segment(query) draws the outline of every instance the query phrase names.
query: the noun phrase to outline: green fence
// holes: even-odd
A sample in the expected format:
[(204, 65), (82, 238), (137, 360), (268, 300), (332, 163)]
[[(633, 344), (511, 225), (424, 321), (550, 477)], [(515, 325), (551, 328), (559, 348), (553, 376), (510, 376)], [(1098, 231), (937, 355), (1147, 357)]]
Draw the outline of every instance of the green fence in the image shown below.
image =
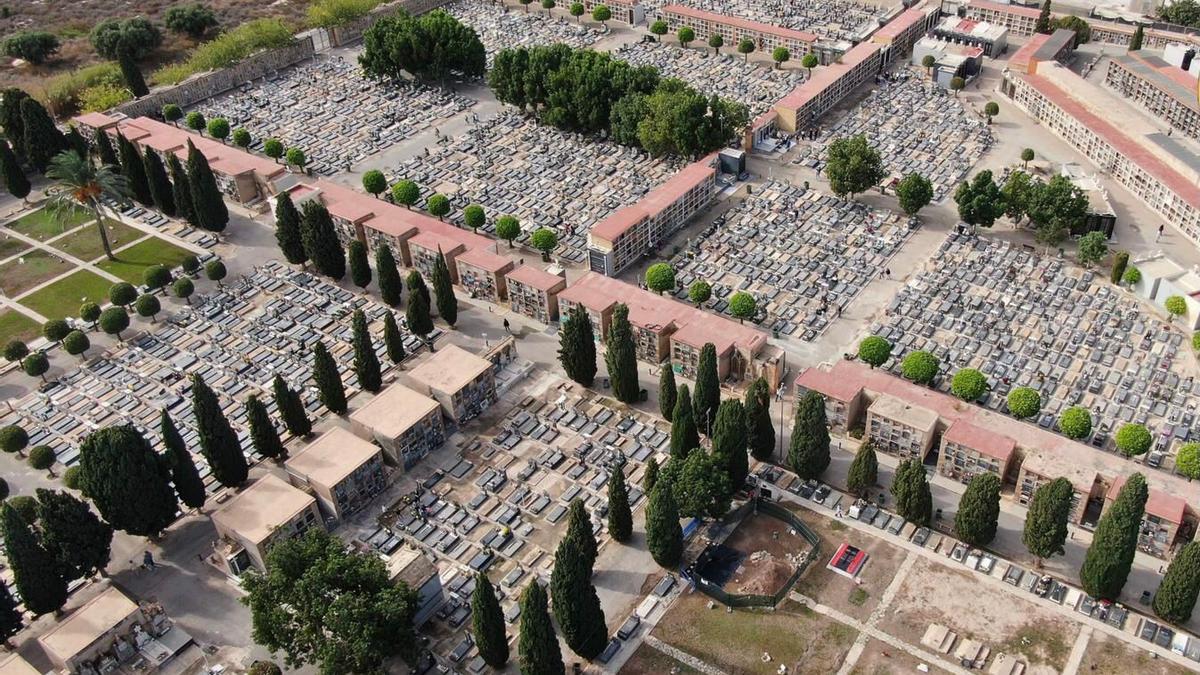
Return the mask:
[(811, 563), (820, 558), (820, 539), (795, 513), (772, 502), (756, 498), (754, 501), (745, 503), (735, 511), (734, 515), (743, 518), (756, 508), (758, 513), (768, 515), (784, 522), (794, 528), (811, 547), (809, 554), (782, 586), (773, 594), (730, 594), (699, 576), (695, 580), (697, 588), (710, 597), (730, 607), (773, 607), (783, 600)]

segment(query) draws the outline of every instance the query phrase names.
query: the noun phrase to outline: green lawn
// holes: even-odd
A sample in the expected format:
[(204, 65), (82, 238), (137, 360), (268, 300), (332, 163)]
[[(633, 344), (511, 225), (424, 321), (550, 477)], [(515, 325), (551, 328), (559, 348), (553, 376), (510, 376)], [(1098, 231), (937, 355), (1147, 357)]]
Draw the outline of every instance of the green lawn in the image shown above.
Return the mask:
[(77, 210), (65, 216), (62, 222), (57, 221), (44, 209), (39, 209), (8, 224), (7, 227), (27, 236), (42, 241), (52, 238), (90, 221), (92, 217), (88, 211)]
[(0, 266), (0, 288), (8, 297), (12, 298), (37, 285), (71, 270), (73, 268), (64, 260), (41, 249), (31, 251), (19, 259), (13, 260)]
[(144, 271), (149, 267), (160, 264), (172, 267), (179, 265), (184, 259), (193, 253), (157, 237), (151, 237), (116, 253), (117, 260), (104, 260), (96, 264), (98, 267), (133, 284), (138, 285), (142, 283)]
[(45, 287), (21, 299), (20, 303), (50, 319), (76, 317), (82, 304), (87, 301), (102, 304), (106, 302), (112, 282), (88, 270), (79, 270), (67, 277)]
[(15, 255), (29, 248), (27, 244), (16, 238), (0, 232), (0, 259), (4, 259)]
[[(102, 257), (104, 252), (102, 243), (94, 225), (72, 232), (54, 241), (51, 246), (86, 262), (90, 262)], [(106, 220), (106, 228), (111, 247), (116, 249), (146, 235), (143, 231), (116, 221)]]
[(7, 309), (0, 312), (0, 344), (6, 344), (12, 340), (28, 341), (40, 335), (40, 326), (33, 320), (18, 311)]

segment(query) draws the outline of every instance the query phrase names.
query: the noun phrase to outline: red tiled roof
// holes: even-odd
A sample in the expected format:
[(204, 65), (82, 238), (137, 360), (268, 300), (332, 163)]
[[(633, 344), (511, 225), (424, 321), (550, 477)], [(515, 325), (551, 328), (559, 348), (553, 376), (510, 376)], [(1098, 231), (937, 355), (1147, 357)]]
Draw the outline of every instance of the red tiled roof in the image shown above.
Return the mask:
[(959, 419), (952, 423), (943, 436), (944, 440), (967, 447), (997, 459), (1004, 463), (1008, 462), (1015, 451), (1016, 445), (1015, 441), (1003, 435)]
[(716, 152), (686, 166), (669, 179), (648, 193), (635, 204), (618, 210), (606, 218), (593, 225), (590, 231), (592, 235), (611, 242), (645, 218), (654, 216), (672, 205), (698, 185), (712, 179), (716, 171), (715, 165)]
[[(1158, 517), (1173, 523), (1182, 523), (1187, 504), (1185, 499), (1156, 490), (1150, 490), (1145, 509), (1146, 514)], [(1112, 482), (1105, 495), (1106, 501), (1115, 500), (1126, 481), (1126, 477), (1117, 476)]]
[(791, 39), (811, 43), (816, 42), (818, 38), (815, 34), (762, 23), (742, 18), (715, 13), (674, 4), (670, 4), (662, 7), (661, 11), (665, 14), (671, 13), (711, 22), (745, 30), (774, 36), (786, 39)]
[(543, 291), (548, 291), (561, 283), (565, 283), (565, 279), (529, 265), (521, 265), (507, 274), (507, 278), (530, 287)]

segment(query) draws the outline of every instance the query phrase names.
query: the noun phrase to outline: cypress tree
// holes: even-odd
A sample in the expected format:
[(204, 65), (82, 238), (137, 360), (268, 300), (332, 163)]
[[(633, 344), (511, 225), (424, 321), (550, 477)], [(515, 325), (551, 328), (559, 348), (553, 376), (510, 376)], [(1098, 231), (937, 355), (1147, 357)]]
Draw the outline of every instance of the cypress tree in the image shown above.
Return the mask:
[(632, 535), (632, 516), (625, 476), (621, 467), (616, 467), (611, 470), (608, 485), (608, 525), (609, 533), (616, 542), (623, 543), (628, 542)]
[(107, 132), (102, 129), (98, 128), (94, 131), (93, 144), (97, 158), (102, 165), (106, 165), (115, 169), (119, 169), (120, 165), (118, 157)]
[(1070, 481), (1065, 478), (1058, 478), (1041, 485), (1036, 489), (1030, 502), (1023, 529), (1023, 542), (1029, 552), (1037, 558), (1039, 567), (1042, 559), (1065, 553), (1064, 545), (1069, 533), (1068, 525), (1074, 489)]
[(17, 511), (11, 504), (6, 502), (0, 509), (0, 519), (2, 526), (7, 560), (15, 581), (14, 585), (28, 611), (37, 616), (59, 611), (67, 600), (67, 582), (59, 572), (59, 566), (49, 552), (44, 548), (30, 524)]
[(36, 490), (38, 505), (38, 519), (45, 549), (58, 564), (58, 568), (68, 581), (90, 577), (106, 568), (110, 559), (110, 551), (113, 534), (112, 528), (98, 518), (87, 504), (67, 492), (40, 489)]
[(458, 306), (451, 282), (451, 278), (445, 258), (439, 245), (438, 252), (431, 275), (431, 280), (437, 308), (440, 316), (452, 329), (457, 322)]
[(865, 497), (870, 489), (875, 486), (878, 476), (878, 461), (873, 445), (870, 441), (864, 441), (860, 446), (848, 470), (847, 481), (848, 490), (853, 494), (860, 497)]
[(117, 144), (121, 166), (121, 172), (126, 178), (130, 192), (134, 199), (146, 206), (153, 206), (154, 202), (150, 190), (143, 159), (132, 143), (121, 134), (117, 135)]
[(974, 475), (960, 500), (955, 517), (955, 533), (959, 539), (971, 546), (982, 547), (990, 543), (996, 535), (1000, 506), (1000, 494), (1001, 484), (998, 476), (989, 472)]
[(751, 455), (759, 461), (769, 461), (774, 453), (776, 442), (775, 428), (771, 418), (771, 396), (769, 386), (764, 378), (758, 377), (747, 389), (744, 401), (745, 422), (747, 437), (747, 446)]
[(44, 173), (52, 158), (59, 153), (69, 149), (64, 135), (58, 130), (51, 117), (41, 103), (32, 98), (24, 98), (20, 103), (21, 120), (23, 137), (22, 141), (25, 159), (39, 173)]
[(212, 470), (213, 475), (221, 485), (228, 487), (237, 487), (244, 483), (248, 475), (248, 466), (237, 436), (230, 425), (221, 407), (217, 396), (199, 374), (193, 374), (191, 381), (193, 412), (195, 418), (201, 452)]
[(375, 252), (375, 266), (378, 277), (378, 284), (381, 297), (384, 303), (392, 307), (400, 305), (402, 301), (403, 282), (399, 274), (395, 260), (390, 247), (386, 244), (379, 244)]
[(12, 645), (8, 644), (11, 637), (17, 634), (23, 627), (23, 620), (22, 613), (17, 610), (17, 604), (5, 584), (0, 584), (0, 639), (12, 650)]
[(700, 353), (692, 402), (694, 411), (694, 418), (700, 433), (711, 435), (720, 401), (720, 387), (717, 370), (715, 346), (711, 343), (706, 343), (702, 348)]
[(645, 494), (650, 494), (656, 484), (659, 472), (659, 465), (655, 457), (651, 457), (647, 462), (643, 475), (642, 482), (642, 489)]
[(693, 405), (688, 387), (685, 383), (679, 387), (675, 408), (672, 415), (672, 420), (670, 442), (670, 457), (682, 461), (694, 449), (698, 448), (700, 444), (699, 437), (693, 417)]
[(503, 613), (490, 580), (483, 572), (476, 575), (476, 583), (471, 602), (472, 633), (480, 656), (488, 665), (498, 670), (503, 669), (509, 658), (509, 653)]
[(679, 565), (683, 551), (682, 529), (679, 523), (678, 509), (670, 486), (661, 482), (656, 484), (650, 495), (646, 511), (646, 529), (647, 547), (656, 563), (667, 569), (674, 569)]
[(305, 252), (301, 231), (301, 217), (292, 200), (289, 192), (284, 191), (279, 194), (276, 201), (275, 216), (275, 235), (277, 243), (286, 260), (292, 264), (302, 265), (309, 259)]
[(404, 346), (403, 336), (391, 311), (385, 312), (383, 337), (386, 350), (389, 359), (393, 364), (400, 365), (406, 356), (406, 352)]
[(628, 307), (622, 303), (618, 303), (613, 310), (606, 342), (605, 362), (614, 394), (618, 400), (628, 404), (636, 403), (640, 397), (636, 357), (632, 331), (628, 318)]
[(749, 472), (745, 415), (742, 403), (736, 399), (728, 399), (721, 402), (718, 409), (712, 435), (712, 452), (715, 458), (724, 469), (729, 477), (729, 488), (733, 493), (742, 487)]
[(590, 316), (581, 304), (576, 304), (571, 309), (562, 324), (560, 332), (560, 347), (558, 353), (560, 363), (569, 378), (586, 387), (593, 386), (596, 370), (596, 357), (595, 336)]
[(585, 552), (580, 549), (580, 542), (568, 534), (560, 542), (556, 551), (550, 586), (554, 612), (566, 643), (577, 654), (590, 660), (598, 656), (607, 643), (605, 620), (598, 596), (590, 580), (591, 572), (591, 562)]
[(219, 189), (206, 157), (197, 149), (189, 139), (188, 144), (187, 173), (189, 185), (191, 189), (191, 202), (196, 225), (202, 229), (213, 232), (222, 232), (228, 224), (229, 217), (223, 196)]
[(143, 156), (144, 171), (147, 177), (149, 189), (154, 205), (168, 217), (172, 217), (176, 215), (173, 189), (162, 161), (156, 152), (147, 147)]
[(80, 490), (91, 499), (104, 519), (114, 528), (136, 536), (156, 536), (174, 520), (177, 507), (176, 496), (169, 483), (170, 477), (166, 464), (153, 450), (149, 442), (130, 424), (101, 429), (89, 435), (80, 446)]
[(288, 387), (282, 377), (276, 373), (272, 386), (277, 408), (285, 426), (292, 435), (298, 437), (308, 436), (312, 430), (312, 426), (306, 410), (299, 394)]
[(172, 198), (175, 208), (175, 216), (187, 222), (194, 227), (197, 226), (192, 202), (190, 182), (186, 171), (176, 155), (172, 152), (167, 159), (167, 165), (172, 186)]
[(569, 506), (567, 530), (563, 539), (572, 539), (578, 544), (578, 549), (586, 563), (589, 578), (598, 552), (598, 543), (595, 537), (591, 520), (581, 499), (575, 498)]
[(15, 154), (6, 142), (0, 142), (0, 174), (4, 178), (6, 190), (16, 198), (24, 200), (31, 191), (31, 185), (19, 163)]
[(659, 387), (659, 402), (660, 412), (663, 418), (670, 422), (673, 418), (673, 414), (677, 398), (677, 388), (675, 380), (673, 368), (669, 362), (662, 364), (661, 369)]
[(1184, 545), (1170, 564), (1162, 581), (1153, 599), (1153, 609), (1158, 617), (1175, 624), (1184, 624), (1190, 620), (1200, 589), (1200, 541), (1191, 541)]
[(167, 411), (164, 407), (160, 412), (160, 433), (165, 449), (165, 457), (170, 469), (171, 478), (179, 498), (188, 508), (197, 509), (202, 508), (206, 501), (206, 490), (184, 441)]
[(370, 285), (372, 278), (372, 272), (369, 264), (367, 246), (357, 239), (353, 239), (348, 243), (347, 254), (352, 282), (357, 286), (365, 290)]
[(252, 445), (261, 456), (280, 461), (287, 458), (288, 454), (272, 421), (266, 406), (257, 396), (251, 395), (246, 402), (246, 413)]
[(1110, 507), (1100, 518), (1080, 572), (1081, 587), (1091, 596), (1098, 599), (1117, 601), (1127, 580), (1137, 548), (1138, 538), (1148, 493), (1144, 476), (1138, 472), (1129, 477)]
[(417, 270), (412, 270), (406, 279), (409, 292), (409, 300), (406, 309), (406, 320), (409, 330), (423, 339), (432, 349), (432, 345), (427, 341), (427, 336), (431, 334), (434, 328), (430, 310), (429, 295), (423, 279)]
[(331, 217), (326, 207), (314, 199), (303, 204), (301, 222), (301, 235), (304, 252), (308, 259), (312, 261), (318, 272), (335, 280), (339, 280), (344, 277), (346, 269), (346, 260)]
[(801, 479), (815, 479), (823, 473), (830, 463), (830, 438), (827, 425), (824, 400), (820, 394), (810, 391), (800, 398), (796, 405), (795, 417), (790, 441), (788, 463)]
[(318, 390), (321, 403), (332, 412), (338, 415), (344, 415), (347, 410), (347, 404), (344, 386), (336, 364), (323, 342), (318, 341), (313, 348), (313, 377)]
[(535, 577), (523, 592), (520, 603), (520, 630), (518, 644), (520, 671), (522, 675), (566, 675), (561, 653), (547, 607), (547, 595)]
[(932, 498), (925, 470), (920, 460), (912, 459), (901, 462), (895, 473), (891, 491), (895, 499), (897, 513), (907, 520), (919, 526), (929, 526), (932, 518)]
[(119, 49), (117, 57), (118, 64), (124, 81), (135, 98), (139, 98), (148, 94), (149, 90), (142, 74), (129, 50), (125, 49)]
[(365, 315), (361, 310), (354, 310), (352, 321), (354, 360), (354, 366), (359, 384), (362, 388), (373, 393), (377, 392), (382, 388), (381, 371), (380, 364), (369, 332)]

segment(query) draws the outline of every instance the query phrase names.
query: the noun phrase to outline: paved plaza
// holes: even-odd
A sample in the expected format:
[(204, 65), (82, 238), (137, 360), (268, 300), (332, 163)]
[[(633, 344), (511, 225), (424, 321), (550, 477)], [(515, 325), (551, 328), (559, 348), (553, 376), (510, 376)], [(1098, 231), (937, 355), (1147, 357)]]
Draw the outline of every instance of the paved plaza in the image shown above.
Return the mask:
[(681, 79), (704, 94), (715, 95), (741, 103), (747, 107), (751, 120), (766, 111), (805, 79), (804, 71), (797, 69), (773, 69), (744, 62), (742, 58), (729, 54), (717, 56), (706, 50), (681, 49), (665, 43), (634, 42), (612, 51), (614, 56), (636, 66), (651, 66), (657, 69), (661, 76)]
[(993, 134), (988, 125), (966, 109), (954, 96), (911, 69), (903, 69), (890, 80), (882, 81), (863, 101), (831, 127), (824, 128), (816, 142), (803, 148), (794, 162), (820, 171), (824, 168), (827, 146), (833, 139), (863, 134), (882, 157), (885, 169), (893, 179), (914, 172), (923, 175), (933, 183), (935, 202), (949, 196), (993, 143)]
[(287, 148), (298, 147), (307, 154), (308, 166), (315, 174), (330, 176), (472, 106), (475, 101), (451, 91), (416, 83), (383, 83), (364, 77), (358, 64), (337, 55), (322, 56), (268, 78), (245, 85), (231, 92), (208, 100), (196, 108), (208, 119), (224, 116), (233, 128), (244, 127), (253, 135), (252, 149), (260, 153), (266, 138), (279, 138)]
[(1005, 242), (951, 234), (918, 277), (911, 281), (890, 304), (886, 319), (870, 329), (896, 345), (889, 366), (895, 370), (906, 352), (921, 349), (933, 352), (942, 363), (940, 389), (949, 390), (949, 374), (963, 367), (976, 367), (988, 376), (991, 391), (979, 404), (1004, 412), (1006, 392), (1017, 386), (1029, 386), (1042, 393), (1042, 411), (1037, 424), (1054, 429), (1059, 412), (1079, 404), (1092, 411), (1094, 432), (1088, 441), (1096, 448), (1111, 449), (1113, 432), (1124, 423), (1144, 423), (1156, 437), (1156, 448), (1145, 458), (1148, 464), (1169, 470), (1174, 464), (1169, 454), (1177, 443), (1195, 439), (1196, 405), (1200, 390), (1193, 359), (1182, 335), (1125, 292), (1114, 288), (1094, 271)]
[(451, 196), (454, 210), (448, 218), (461, 223), (462, 208), (473, 203), (482, 204), (490, 217), (482, 230), (493, 233), (495, 218), (510, 213), (521, 221), (523, 243), (538, 226), (556, 230), (560, 244), (554, 255), (571, 263), (582, 264), (586, 259), (586, 233), (591, 226), (619, 208), (636, 202), (641, 196), (673, 175), (683, 163), (679, 160), (653, 159), (641, 150), (564, 132), (539, 124), (534, 120), (509, 111), (481, 121), (460, 137), (445, 140), (425, 156), (417, 156), (385, 171), (391, 184), (401, 179), (415, 180), (421, 188), (423, 202), (435, 192)]
[[(876, 26), (879, 18), (886, 14), (888, 7), (868, 2), (856, 2), (845, 0), (680, 0), (679, 4), (714, 13), (744, 18), (766, 24), (810, 32), (824, 38), (839, 40), (848, 40), (868, 26)], [(651, 7), (655, 9), (670, 3), (666, 0), (653, 0), (647, 8), (648, 15)], [(731, 48), (736, 45), (726, 44)]]
[[(325, 413), (310, 387), (312, 358), (308, 348), (322, 339), (339, 364), (348, 397), (358, 390), (352, 362), (350, 315), (355, 308), (365, 311), (383, 369), (389, 366), (381, 336), (386, 306), (274, 261), (194, 301), (155, 329), (63, 375), (52, 384), (15, 402), (2, 424), (19, 423), (30, 435), (30, 445), (48, 445), (54, 449), (60, 463), (69, 467), (78, 462), (80, 441), (95, 429), (131, 423), (157, 444), (160, 409), (168, 409), (189, 448), (199, 448), (190, 395), (190, 374), (200, 374), (215, 391), (242, 444), (243, 452), (253, 461), (260, 459), (250, 445), (243, 398), (256, 393), (276, 418), (278, 413), (271, 388), (274, 374), (282, 374), (292, 388), (300, 391), (312, 418)], [(210, 492), (220, 488), (202, 456), (196, 453), (194, 459)], [(409, 355), (421, 351), (421, 340), (410, 334), (404, 340)]]
[(816, 339), (869, 282), (878, 276), (910, 234), (907, 220), (890, 211), (878, 209), (780, 181), (771, 181), (760, 187), (675, 258), (679, 297), (686, 301), (688, 285), (697, 280), (705, 280), (714, 287), (709, 309), (729, 315), (728, 299), (733, 292), (747, 291), (757, 298), (762, 328), (808, 341)]
[(565, 44), (573, 48), (583, 48), (591, 45), (600, 37), (600, 33), (588, 26), (559, 17), (548, 16), (538, 3), (531, 4), (528, 12), (482, 0), (458, 0), (444, 9), (475, 30), (484, 46), (487, 53), (487, 65), (489, 69), (496, 53), (507, 48), (546, 46), (558, 43)]

